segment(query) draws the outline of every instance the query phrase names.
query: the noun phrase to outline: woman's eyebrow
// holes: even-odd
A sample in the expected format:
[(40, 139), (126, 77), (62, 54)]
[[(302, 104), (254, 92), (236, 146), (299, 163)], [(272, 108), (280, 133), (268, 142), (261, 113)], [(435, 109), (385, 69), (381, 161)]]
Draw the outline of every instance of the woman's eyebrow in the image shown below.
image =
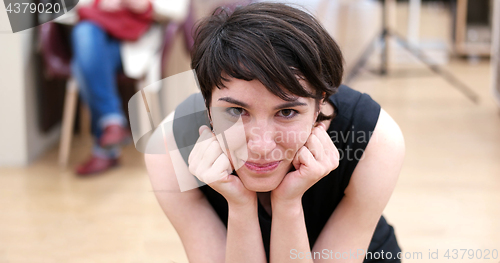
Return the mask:
[(243, 102), (237, 100), (230, 97), (221, 97), (223, 98), (219, 98), (218, 101), (225, 101), (229, 103), (235, 104), (245, 108), (249, 108), (249, 105)]
[(287, 102), (279, 105), (274, 108), (276, 110), (286, 108), (290, 108), (298, 106), (308, 106), (308, 104), (303, 102), (297, 101), (290, 101), (292, 102)]
[[(274, 107), (274, 111), (275, 110), (286, 108), (290, 108), (298, 106), (308, 106), (308, 104), (306, 103), (295, 100), (296, 101), (287, 102)], [(237, 105), (245, 108), (249, 108), (249, 106), (247, 103), (239, 101), (230, 97), (221, 97), (223, 98), (219, 98), (218, 101), (225, 101), (229, 103)]]

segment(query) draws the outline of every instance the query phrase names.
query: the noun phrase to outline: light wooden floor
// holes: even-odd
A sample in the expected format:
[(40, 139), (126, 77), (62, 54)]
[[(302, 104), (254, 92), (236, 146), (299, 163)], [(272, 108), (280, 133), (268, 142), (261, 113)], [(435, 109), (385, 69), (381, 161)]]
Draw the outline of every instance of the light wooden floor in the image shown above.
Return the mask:
[[(405, 163), (396, 189), (384, 213), (388, 221), (394, 225), (401, 247), (408, 252), (423, 252), (423, 259), (404, 262), (428, 262), (428, 251), (439, 249), (440, 259), (432, 262), (444, 262), (443, 256), (446, 249), (500, 249), (500, 113), (490, 94), (490, 67), (487, 61), (471, 64), (464, 61), (453, 61), (447, 68), (478, 93), (481, 100), (478, 106), (472, 103), (445, 81), (429, 72), (420, 64), (398, 66), (397, 73), (383, 78), (364, 73), (351, 86), (369, 94), (398, 122), (405, 136), (407, 151)], [(28, 168), (0, 168), (0, 262), (128, 262), (132, 263), (187, 262), (179, 238), (159, 207), (152, 192), (141, 155), (132, 147), (127, 147), (123, 157), (123, 166), (101, 176), (83, 179), (75, 177), (71, 170), (58, 170), (56, 147)], [(90, 141), (86, 138), (76, 138), (70, 162), (72, 167), (86, 157)], [(451, 262), (498, 262), (499, 260), (458, 260)], [(432, 33), (434, 20), (427, 20), (422, 22)], [(372, 7), (359, 6), (360, 12), (374, 13)], [(432, 11), (424, 9), (426, 16), (432, 17)], [(414, 77), (402, 77), (402, 72), (407, 72)], [(346, 50), (352, 54), (357, 50)]]

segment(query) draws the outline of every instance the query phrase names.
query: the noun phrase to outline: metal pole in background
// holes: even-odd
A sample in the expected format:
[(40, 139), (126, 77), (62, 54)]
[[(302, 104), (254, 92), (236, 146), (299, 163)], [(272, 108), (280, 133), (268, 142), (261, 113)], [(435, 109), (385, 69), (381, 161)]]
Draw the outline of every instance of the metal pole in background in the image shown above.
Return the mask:
[(491, 57), (492, 82), (491, 87), (491, 91), (495, 101), (500, 107), (500, 64), (499, 66), (500, 60), (500, 9), (500, 0), (494, 0), (493, 3), (492, 34)]
[(409, 3), (408, 18), (407, 39), (410, 45), (413, 46), (418, 46), (419, 44), (420, 16), (421, 0), (410, 0)]

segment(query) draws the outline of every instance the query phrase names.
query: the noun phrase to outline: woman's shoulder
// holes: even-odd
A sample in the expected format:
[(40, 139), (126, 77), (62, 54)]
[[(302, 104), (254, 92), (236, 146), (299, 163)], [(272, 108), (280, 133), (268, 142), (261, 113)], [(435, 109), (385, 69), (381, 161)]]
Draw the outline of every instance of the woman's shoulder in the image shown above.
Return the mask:
[(345, 85), (341, 85), (336, 93), (329, 98), (335, 109), (335, 117), (332, 122), (335, 122), (337, 128), (343, 127), (344, 128), (353, 128), (346, 126), (358, 125), (358, 128), (373, 130), (380, 114), (381, 106), (367, 94), (353, 89)]
[(340, 155), (340, 161), (339, 166), (333, 173), (340, 174), (342, 189), (345, 189), (349, 183), (350, 177), (362, 156), (373, 134), (381, 112), (381, 106), (367, 94), (358, 91), (342, 84), (334, 95), (330, 96), (329, 100), (334, 106), (336, 115), (332, 120), (327, 131), (338, 150)]
[(350, 146), (354, 148), (365, 148), (374, 130), (379, 118), (381, 110), (381, 106), (366, 93), (362, 93), (347, 86), (343, 85), (339, 87), (338, 92), (328, 98), (335, 108), (335, 115), (330, 124), (328, 131), (337, 147), (341, 147)]

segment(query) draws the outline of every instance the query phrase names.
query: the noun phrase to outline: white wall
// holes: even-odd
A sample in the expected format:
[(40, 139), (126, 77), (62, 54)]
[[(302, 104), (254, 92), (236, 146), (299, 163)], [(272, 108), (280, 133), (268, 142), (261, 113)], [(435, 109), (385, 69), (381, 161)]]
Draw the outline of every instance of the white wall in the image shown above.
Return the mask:
[(10, 28), (6, 14), (4, 5), (0, 4), (0, 166), (23, 166), (28, 164), (37, 158), (41, 154), (56, 143), (59, 136), (59, 127), (55, 127), (53, 130), (46, 134), (42, 134), (38, 129), (36, 91), (34, 72), (35, 63), (33, 63), (34, 57), (35, 45), (33, 37), (35, 29), (26, 30), (15, 34), (9, 32)]
[(25, 93), (24, 84), (21, 37), (21, 34), (14, 34), (0, 33), (0, 165), (22, 165), (27, 163), (27, 150), (25, 113), (25, 102), (24, 95)]

